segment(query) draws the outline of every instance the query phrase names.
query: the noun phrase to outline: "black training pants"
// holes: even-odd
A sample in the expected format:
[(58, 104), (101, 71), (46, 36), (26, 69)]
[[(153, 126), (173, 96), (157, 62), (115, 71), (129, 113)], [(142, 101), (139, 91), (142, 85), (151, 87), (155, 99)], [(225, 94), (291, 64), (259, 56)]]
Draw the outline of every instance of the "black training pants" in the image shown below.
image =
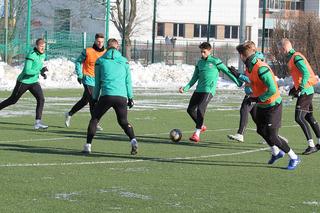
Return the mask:
[(313, 103), (312, 105), (313, 94), (309, 95), (304, 94), (304, 95), (299, 96), (297, 100), (295, 112), (295, 121), (299, 124), (305, 135), (307, 139), (308, 140), (312, 139), (312, 134), (309, 125), (310, 125), (314, 132), (318, 139), (319, 137), (320, 139), (320, 130), (319, 125), (316, 119), (314, 118), (313, 113)]
[(45, 101), (42, 89), (39, 83), (27, 84), (22, 83), (17, 81), (14, 89), (10, 97), (0, 103), (0, 110), (16, 103), (25, 92), (29, 90), (34, 97), (35, 97), (37, 102), (36, 111), (36, 121), (37, 119), (41, 120), (44, 104)]
[(282, 108), (282, 104), (278, 104), (276, 105), (271, 107), (265, 108), (257, 107), (257, 115), (256, 119), (257, 129), (257, 133), (263, 137), (270, 147), (274, 146), (274, 145), (278, 147), (287, 154), (290, 150), (290, 148), (288, 145), (284, 140), (279, 137), (278, 133), (280, 126), (281, 128)]
[(72, 108), (69, 112), (70, 117), (71, 116), (80, 110), (89, 103), (90, 111), (92, 117), (93, 113), (93, 110), (94, 106), (92, 98), (94, 87), (92, 86), (87, 85), (83, 84), (84, 88), (83, 96), (82, 97)]
[(189, 105), (187, 109), (188, 114), (189, 114), (196, 124), (196, 128), (200, 130), (202, 126), (204, 121), (204, 117), (207, 107), (208, 103), (209, 103), (213, 96), (211, 93), (194, 92), (190, 100)]
[(249, 113), (250, 113), (253, 120), (256, 124), (256, 114), (257, 108), (256, 104), (248, 104), (246, 101), (246, 99), (250, 96), (245, 96), (241, 105), (240, 112), (240, 119), (239, 128), (237, 133), (243, 135), (245, 130), (248, 123), (248, 117)]
[(97, 125), (102, 116), (112, 107), (115, 111), (117, 118), (118, 123), (130, 139), (131, 140), (135, 137), (133, 127), (128, 123), (127, 118), (127, 99), (123, 97), (119, 96), (100, 96), (99, 100), (94, 108), (93, 113), (93, 115), (89, 123), (88, 129), (87, 132), (87, 143), (91, 143), (93, 138), (96, 133)]

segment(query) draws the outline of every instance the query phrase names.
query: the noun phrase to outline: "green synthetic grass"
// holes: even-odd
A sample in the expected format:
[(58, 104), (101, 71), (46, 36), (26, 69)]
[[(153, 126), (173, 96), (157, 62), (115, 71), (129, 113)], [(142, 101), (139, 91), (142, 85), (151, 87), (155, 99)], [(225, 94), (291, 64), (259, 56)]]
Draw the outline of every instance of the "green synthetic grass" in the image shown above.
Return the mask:
[[(245, 137), (245, 143), (237, 143), (228, 141), (225, 135), (235, 133), (238, 126), (239, 115), (238, 108), (243, 95), (241, 91), (219, 91), (211, 102), (207, 112), (205, 122), (209, 130), (201, 135), (201, 142), (197, 144), (189, 143), (188, 138), (192, 133), (194, 125), (185, 110), (191, 93), (184, 95), (176, 94), (172, 91), (136, 89), (136, 109), (129, 112), (129, 120), (133, 126), (139, 142), (139, 152), (137, 156), (131, 156), (128, 140), (116, 122), (116, 118), (112, 110), (105, 115), (101, 121), (104, 131), (98, 133), (93, 142), (91, 155), (85, 156), (80, 153), (85, 140), (89, 117), (88, 108), (74, 115), (70, 129), (64, 127), (64, 115), (81, 94), (82, 90), (45, 90), (46, 102), (43, 121), (51, 127), (45, 131), (33, 131), (35, 101), (28, 93), (15, 105), (1, 111), (0, 118), (0, 181), (0, 212), (218, 212), (320, 212), (320, 196), (318, 190), (320, 174), (319, 165), (320, 153), (302, 157), (302, 164), (294, 171), (284, 170), (288, 162), (287, 156), (272, 166), (265, 164), (271, 155), (264, 145), (258, 143), (262, 139), (254, 132), (254, 124), (250, 121)], [(289, 139), (289, 144), (297, 153), (301, 153), (306, 147), (304, 135), (294, 122), (294, 103), (286, 97), (283, 113), (283, 126), (279, 133)], [(184, 137), (180, 143), (171, 143), (168, 138), (168, 132), (174, 128), (181, 128)], [(319, 96), (314, 101), (316, 117), (320, 120), (319, 107)], [(11, 93), (1, 91), (0, 100), (6, 97)], [(16, 112), (30, 112), (26, 115), (15, 115)], [(182, 105), (175, 110), (174, 104)]]

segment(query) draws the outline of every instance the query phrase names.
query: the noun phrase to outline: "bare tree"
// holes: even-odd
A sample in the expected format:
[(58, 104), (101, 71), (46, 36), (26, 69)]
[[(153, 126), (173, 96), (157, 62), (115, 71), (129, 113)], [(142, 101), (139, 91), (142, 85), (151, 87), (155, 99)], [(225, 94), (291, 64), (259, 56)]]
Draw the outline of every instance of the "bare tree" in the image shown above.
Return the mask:
[[(128, 4), (129, 11), (127, 11), (126, 18), (126, 24), (127, 25), (123, 26), (123, 1), (125, 0), (116, 0), (115, 5), (116, 6), (112, 7), (111, 14), (111, 20), (117, 29), (121, 36), (121, 38), (125, 41), (126, 47), (125, 45), (126, 51), (126, 56), (130, 61), (131, 57), (131, 45), (132, 47), (131, 37), (142, 29), (140, 27), (143, 23), (150, 19), (149, 15), (145, 14), (142, 14), (143, 12), (141, 7), (145, 8), (149, 5), (147, 1), (145, 0), (128, 0), (129, 6)], [(125, 29), (124, 39), (122, 36), (123, 29)], [(138, 11), (140, 12), (138, 16)]]
[(303, 53), (307, 58), (314, 70), (319, 74), (320, 63), (319, 59), (320, 55), (320, 36), (318, 32), (320, 31), (320, 21), (317, 15), (313, 13), (306, 13), (297, 17), (286, 20), (282, 19), (281, 17), (277, 19), (277, 23), (274, 29), (272, 39), (272, 43), (270, 51), (272, 55), (274, 55), (276, 61), (280, 66), (287, 74), (287, 67), (285, 66), (286, 62), (286, 57), (279, 53), (277, 47), (277, 42), (284, 38), (288, 38), (292, 41), (294, 48), (298, 51)]

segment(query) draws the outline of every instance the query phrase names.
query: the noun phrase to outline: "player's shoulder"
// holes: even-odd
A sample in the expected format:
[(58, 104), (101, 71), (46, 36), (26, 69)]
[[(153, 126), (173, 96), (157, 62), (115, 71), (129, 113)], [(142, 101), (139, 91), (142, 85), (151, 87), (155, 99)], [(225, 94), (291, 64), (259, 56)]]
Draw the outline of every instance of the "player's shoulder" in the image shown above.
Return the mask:
[(223, 64), (222, 60), (220, 58), (213, 56), (212, 56), (208, 58), (208, 62), (213, 64), (217, 66), (221, 65), (222, 64)]

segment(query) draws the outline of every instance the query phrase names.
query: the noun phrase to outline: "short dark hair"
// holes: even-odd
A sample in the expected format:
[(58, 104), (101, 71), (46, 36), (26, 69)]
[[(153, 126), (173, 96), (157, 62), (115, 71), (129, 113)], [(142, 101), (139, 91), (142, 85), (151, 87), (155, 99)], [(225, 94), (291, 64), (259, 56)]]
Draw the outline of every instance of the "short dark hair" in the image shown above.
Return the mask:
[(104, 34), (102, 33), (96, 33), (95, 38), (95, 39), (100, 38), (104, 38)]
[(107, 42), (107, 47), (108, 49), (114, 47), (115, 49), (115, 44), (119, 44), (120, 43), (116, 40), (118, 39), (112, 38), (110, 38)]
[(38, 38), (36, 41), (36, 43), (37, 47), (38, 45), (45, 44), (45, 40), (42, 38)]
[(211, 50), (212, 48), (211, 44), (208, 42), (204, 42), (200, 44), (199, 47), (200, 49), (204, 49)]

